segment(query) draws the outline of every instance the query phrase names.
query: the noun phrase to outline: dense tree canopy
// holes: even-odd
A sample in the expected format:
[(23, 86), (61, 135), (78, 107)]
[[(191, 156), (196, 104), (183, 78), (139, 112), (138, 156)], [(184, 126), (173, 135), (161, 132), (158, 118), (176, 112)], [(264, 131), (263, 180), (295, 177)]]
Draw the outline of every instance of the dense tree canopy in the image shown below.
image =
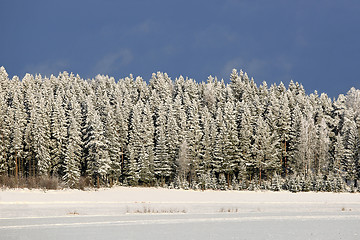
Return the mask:
[(2, 66), (0, 72), (0, 175), (21, 178), (36, 176), (50, 176), (61, 179), (69, 187), (77, 187), (81, 177), (89, 179), (94, 186), (107, 186), (112, 184), (158, 186), (168, 186), (177, 188), (212, 189), (285, 189), (293, 191), (331, 191), (354, 190), (358, 188), (357, 181), (360, 177), (360, 91), (353, 88), (346, 94), (332, 100), (324, 93), (319, 96), (317, 92), (307, 95), (302, 85), (292, 82), (287, 89), (283, 84), (267, 86), (265, 82), (259, 86), (242, 71), (232, 70), (229, 85), (210, 76), (207, 83), (199, 83), (181, 76), (173, 80), (165, 73), (154, 73), (148, 84), (140, 77), (129, 76), (116, 82), (114, 78), (99, 75), (90, 80), (85, 80), (76, 75), (64, 72), (56, 76), (27, 75), (21, 80), (16, 76), (10, 79)]

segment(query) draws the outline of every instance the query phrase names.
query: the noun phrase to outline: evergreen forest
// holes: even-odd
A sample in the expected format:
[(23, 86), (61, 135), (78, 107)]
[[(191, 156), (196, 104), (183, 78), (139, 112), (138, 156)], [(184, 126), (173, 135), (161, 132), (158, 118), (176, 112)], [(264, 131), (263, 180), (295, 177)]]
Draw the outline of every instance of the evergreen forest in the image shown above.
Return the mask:
[(353, 88), (333, 99), (322, 93), (306, 94), (302, 85), (292, 80), (287, 88), (283, 83), (268, 86), (265, 81), (259, 86), (244, 71), (233, 70), (228, 84), (210, 75), (205, 83), (182, 77), (172, 79), (165, 73), (154, 73), (149, 81), (131, 75), (123, 79), (116, 80), (112, 77), (101, 75), (86, 80), (77, 75), (65, 72), (47, 77), (26, 74), (22, 80), (15, 76), (10, 79), (4, 67), (0, 67), (0, 176), (17, 180), (38, 177), (57, 178), (65, 187), (78, 188), (81, 181), (87, 181), (91, 187), (106, 187), (115, 185), (130, 186), (155, 186), (187, 189), (248, 190), (331, 191), (359, 191), (358, 181), (360, 174), (360, 90)]

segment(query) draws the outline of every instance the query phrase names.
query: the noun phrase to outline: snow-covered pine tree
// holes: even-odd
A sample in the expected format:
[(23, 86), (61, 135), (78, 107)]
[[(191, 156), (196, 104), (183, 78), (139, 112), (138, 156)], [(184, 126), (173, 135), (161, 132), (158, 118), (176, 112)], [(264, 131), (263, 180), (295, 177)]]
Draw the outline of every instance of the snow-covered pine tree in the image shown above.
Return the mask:
[(342, 163), (342, 167), (344, 172), (344, 176), (345, 180), (355, 187), (357, 187), (357, 182), (359, 175), (358, 168), (359, 170), (359, 143), (360, 141), (356, 125), (353, 119), (353, 117), (349, 112), (349, 115), (345, 117), (344, 128), (343, 126), (342, 132), (344, 144), (344, 154)]
[(280, 163), (279, 159), (276, 153), (277, 140), (274, 133), (271, 133), (268, 124), (261, 118), (259, 118), (256, 125), (255, 132), (255, 137), (253, 146), (255, 155), (253, 157), (252, 167), (254, 168), (254, 173), (258, 177), (260, 184), (263, 179), (271, 179), (274, 174), (279, 167)]
[(224, 173), (224, 169), (222, 168), (224, 164), (225, 158), (224, 160), (225, 154), (224, 155), (225, 141), (225, 127), (226, 127), (224, 122), (222, 110), (218, 109), (216, 117), (215, 122), (217, 128), (215, 138), (215, 142), (212, 155), (213, 155), (212, 166), (214, 172), (215, 172), (219, 177), (220, 173)]
[(225, 133), (225, 146), (224, 151), (225, 157), (224, 165), (221, 167), (224, 169), (228, 185), (229, 186), (234, 173), (236, 174), (237, 169), (240, 165), (240, 155), (238, 134), (237, 129), (236, 114), (236, 110), (233, 103), (230, 99), (225, 105), (224, 113)]
[(233, 91), (234, 97), (237, 101), (241, 101), (243, 100), (243, 96), (245, 90), (246, 92), (246, 87), (245, 85), (247, 84), (248, 78), (245, 78), (242, 70), (241, 69), (239, 74), (236, 69), (233, 69), (231, 74), (230, 77), (230, 82), (231, 80), (230, 87), (231, 87)]
[(177, 171), (176, 176), (179, 179), (180, 183), (178, 184), (184, 185), (184, 181), (185, 183), (187, 180), (190, 169), (190, 160), (188, 150), (189, 147), (188, 147), (186, 139), (184, 139), (184, 140), (181, 144), (179, 150), (179, 154), (177, 159), (176, 160)]
[[(96, 185), (119, 180), (135, 185), (141, 184), (152, 185), (158, 180), (172, 185), (176, 173), (177, 182), (183, 181), (183, 188), (188, 186), (186, 180), (191, 181), (194, 188), (227, 188), (230, 182), (238, 187), (247, 188), (246, 179), (251, 180), (252, 189), (256, 188), (258, 180), (270, 179), (276, 173), (277, 182), (285, 182), (286, 188), (295, 191), (345, 189), (341, 176), (354, 186), (359, 177), (359, 137), (360, 133), (359, 90), (351, 89), (346, 96), (340, 95), (333, 103), (326, 94), (306, 94), (302, 85), (291, 81), (288, 90), (282, 83), (268, 87), (265, 81), (259, 88), (244, 72), (233, 70), (229, 85), (210, 76), (207, 83), (198, 83), (191, 79), (180, 77), (173, 82), (166, 73), (154, 74), (148, 85), (140, 76), (134, 80), (132, 75), (116, 82), (112, 77), (98, 75), (92, 80), (86, 81), (71, 73), (63, 72), (57, 77), (52, 75), (49, 79), (40, 75), (26, 75), (21, 81), (16, 77), (9, 79), (5, 69), (0, 67), (0, 173), (12, 176), (51, 176), (64, 177), (69, 186), (75, 186), (78, 179), (77, 162), (81, 162), (81, 175), (91, 174)], [(74, 129), (82, 129), (80, 144), (73, 144), (80, 134)], [(73, 107), (79, 105), (81, 114), (73, 114)], [(180, 159), (186, 159), (185, 167), (180, 167)], [(270, 162), (269, 152), (278, 156)], [(280, 171), (279, 161), (283, 166)], [(267, 182), (263, 187), (268, 188)]]
[(139, 155), (139, 181), (144, 184), (147, 185), (152, 185), (154, 180), (154, 174), (152, 169), (153, 157), (148, 153), (153, 151), (149, 147), (147, 148), (143, 145), (142, 145), (140, 154)]
[(237, 178), (242, 181), (246, 179), (247, 179), (251, 181), (252, 175), (252, 169), (251, 171), (252, 165), (251, 161), (252, 153), (252, 145), (254, 140), (253, 127), (252, 123), (253, 121), (254, 116), (252, 116), (249, 108), (247, 103), (245, 102), (240, 102), (239, 105), (240, 116), (239, 141), (240, 158), (245, 167), (245, 171), (247, 171), (248, 176), (242, 176)]
[(154, 132), (155, 130), (153, 118), (153, 114), (151, 111), (150, 103), (148, 100), (144, 105), (143, 111), (142, 124), (143, 134), (142, 132), (143, 143), (143, 147), (142, 152), (145, 151), (141, 156), (140, 163), (140, 178), (144, 178), (140, 180), (147, 184), (151, 184), (151, 185), (155, 182), (154, 173)]
[(302, 118), (302, 124), (300, 129), (299, 150), (297, 153), (297, 158), (299, 162), (298, 164), (299, 168), (303, 174), (307, 177), (308, 177), (313, 174), (312, 173), (313, 161), (315, 158), (316, 145), (315, 142), (316, 138), (316, 134), (313, 116), (311, 111), (309, 111), (306, 116)]
[(113, 109), (109, 109), (106, 116), (104, 125), (104, 129), (105, 143), (106, 143), (109, 155), (110, 162), (109, 177), (110, 184), (112, 185), (119, 180), (121, 172), (121, 153), (122, 155), (120, 141), (118, 131), (118, 127), (116, 124), (116, 119), (114, 115), (114, 111)]
[[(7, 160), (6, 153), (8, 144), (7, 143), (7, 137), (6, 128), (10, 126), (6, 123), (6, 112), (7, 108), (6, 106), (4, 93), (2, 88), (0, 88), (0, 176), (6, 174), (7, 169), (6, 164), (7, 166)], [(1, 76), (1, 70), (2, 72), (4, 67), (0, 68), (0, 78)]]
[(109, 156), (107, 147), (105, 143), (104, 134), (103, 124), (98, 113), (95, 109), (91, 100), (91, 96), (89, 96), (86, 101), (87, 111), (85, 131), (85, 143), (84, 141), (86, 165), (87, 167), (86, 172), (87, 176), (92, 177), (96, 186), (99, 187), (100, 184), (107, 184), (108, 173), (110, 166), (111, 162)]
[(26, 121), (26, 116), (24, 108), (23, 100), (23, 96), (21, 93), (21, 83), (17, 77), (15, 77), (11, 80), (11, 84), (8, 89), (11, 89), (11, 100), (9, 103), (8, 110), (7, 112), (8, 116), (6, 116), (10, 122), (10, 126), (4, 126), (5, 133), (8, 130), (8, 138), (9, 142), (8, 149), (9, 153), (8, 158), (10, 170), (16, 178), (25, 176), (24, 175), (23, 146), (23, 138)]
[(317, 173), (318, 174), (328, 174), (329, 162), (329, 144), (330, 144), (328, 128), (326, 122), (324, 118), (322, 118), (320, 122), (316, 127), (317, 136), (316, 143), (316, 147), (314, 169)]
[(200, 124), (201, 122), (199, 114), (199, 108), (200, 108), (198, 100), (193, 100), (191, 104), (187, 107), (188, 112), (187, 117), (188, 122), (187, 123), (188, 128), (187, 137), (188, 145), (189, 149), (190, 163), (190, 184), (193, 184), (193, 181), (197, 181), (198, 178), (206, 172), (205, 167), (202, 163), (201, 154), (201, 142), (203, 134)]
[(171, 164), (169, 154), (167, 143), (166, 134), (166, 121), (167, 123), (166, 114), (166, 109), (164, 105), (159, 105), (157, 109), (156, 115), (155, 130), (155, 142), (154, 171), (155, 175), (159, 181), (163, 184), (167, 182), (172, 174)]
[[(33, 139), (34, 149), (37, 165), (38, 170), (40, 175), (47, 176), (51, 176), (53, 172), (53, 167), (51, 162), (50, 151), (50, 117), (49, 115), (50, 111), (50, 107), (44, 96), (40, 95), (38, 99), (37, 105), (32, 110), (31, 116), (33, 119), (33, 127), (32, 129), (34, 138)], [(37, 78), (41, 78), (41, 76)]]
[[(165, 105), (167, 109), (167, 114), (166, 131), (165, 135), (166, 135), (168, 151), (170, 168), (172, 169), (171, 178), (173, 179), (175, 173), (174, 168), (175, 170), (175, 160), (177, 157), (180, 143), (179, 142), (179, 129), (178, 124), (176, 120), (176, 116), (174, 108), (173, 108), (171, 99), (168, 98), (165, 103)], [(152, 133), (147, 137), (152, 140), (153, 136), (153, 133)], [(149, 118), (145, 121), (150, 121), (151, 117), (150, 115)]]
[(49, 103), (51, 108), (50, 115), (50, 154), (51, 160), (55, 173), (62, 174), (62, 170), (61, 168), (63, 165), (65, 155), (66, 147), (67, 128), (66, 123), (66, 118), (64, 105), (62, 100), (63, 96), (59, 92), (56, 97), (56, 99), (50, 99)]
[(200, 153), (199, 155), (201, 159), (199, 168), (200, 168), (202, 172), (201, 174), (199, 183), (203, 189), (211, 183), (209, 183), (210, 179), (211, 164), (212, 158), (212, 153), (211, 149), (213, 148), (214, 144), (214, 139), (216, 134), (216, 130), (214, 124), (214, 120), (211, 115), (206, 106), (201, 109), (200, 118), (201, 124), (202, 138), (200, 142)]
[(82, 142), (81, 141), (81, 130), (79, 121), (80, 119), (80, 106), (74, 99), (70, 104), (70, 109), (68, 109), (69, 113), (67, 128), (67, 144), (64, 159), (64, 164), (63, 168), (64, 170), (64, 174), (63, 179), (66, 185), (71, 188), (79, 186), (78, 185), (81, 173), (80, 171), (81, 153)]
[(284, 93), (280, 98), (279, 105), (280, 103), (279, 116), (277, 123), (277, 134), (279, 138), (280, 147), (281, 151), (281, 156), (282, 160), (281, 160), (285, 174), (286, 175), (287, 175), (289, 170), (288, 169), (288, 147), (290, 139), (290, 131), (291, 115), (289, 107), (289, 103), (288, 98), (286, 93)]
[(303, 126), (302, 123), (303, 117), (302, 113), (298, 104), (297, 103), (292, 110), (291, 115), (291, 119), (289, 135), (288, 150), (288, 159), (287, 163), (289, 174), (293, 174), (297, 175), (297, 174), (301, 173), (302, 168), (301, 165), (302, 163), (299, 158), (298, 158), (301, 151), (300, 146), (300, 140), (301, 130)]

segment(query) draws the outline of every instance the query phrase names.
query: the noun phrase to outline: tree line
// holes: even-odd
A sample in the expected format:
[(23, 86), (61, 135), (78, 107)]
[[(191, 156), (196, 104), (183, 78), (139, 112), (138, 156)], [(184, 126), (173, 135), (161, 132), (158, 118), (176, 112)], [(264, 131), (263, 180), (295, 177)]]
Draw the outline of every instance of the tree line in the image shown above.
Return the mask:
[(264, 82), (258, 86), (246, 73), (233, 69), (229, 84), (210, 76), (205, 83), (180, 76), (173, 81), (166, 73), (154, 73), (148, 83), (140, 77), (130, 76), (116, 81), (112, 77), (99, 75), (92, 79), (83, 80), (80, 76), (65, 72), (48, 77), (26, 74), (21, 81), (16, 75), (10, 79), (4, 67), (0, 67), (0, 176), (8, 176), (16, 179), (43, 176), (61, 179), (67, 187), (77, 188), (81, 177), (87, 179), (94, 186), (110, 186), (116, 184), (135, 186), (164, 186), (177, 188), (208, 189), (261, 189), (301, 191), (354, 191), (358, 189), (357, 181), (360, 176), (360, 90), (353, 88), (345, 95), (341, 95), (332, 100), (325, 93), (319, 94), (315, 92), (307, 95), (302, 85), (291, 81), (287, 88), (282, 83), (269, 86)]

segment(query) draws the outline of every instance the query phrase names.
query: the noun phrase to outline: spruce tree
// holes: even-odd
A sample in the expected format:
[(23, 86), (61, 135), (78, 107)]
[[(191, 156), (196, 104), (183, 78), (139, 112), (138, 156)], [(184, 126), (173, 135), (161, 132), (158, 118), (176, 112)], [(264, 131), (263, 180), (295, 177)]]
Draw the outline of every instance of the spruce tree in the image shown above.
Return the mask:
[(65, 152), (64, 165), (64, 173), (63, 180), (67, 186), (72, 188), (77, 186), (79, 182), (80, 177), (80, 173), (81, 141), (81, 133), (79, 130), (79, 125), (72, 113), (70, 116), (68, 128), (67, 133), (67, 147)]
[(92, 177), (96, 186), (98, 186), (103, 183), (107, 183), (108, 172), (111, 164), (109, 156), (107, 147), (105, 143), (104, 132), (103, 125), (101, 121), (98, 112), (94, 108), (92, 101), (89, 96), (86, 103), (87, 105), (87, 111), (85, 131), (85, 140), (84, 144), (86, 155), (85, 155), (87, 166), (86, 172), (87, 176)]
[(171, 165), (167, 143), (166, 134), (166, 110), (164, 105), (158, 106), (157, 116), (155, 124), (155, 143), (154, 171), (155, 175), (161, 183), (165, 183), (168, 180), (172, 173)]

